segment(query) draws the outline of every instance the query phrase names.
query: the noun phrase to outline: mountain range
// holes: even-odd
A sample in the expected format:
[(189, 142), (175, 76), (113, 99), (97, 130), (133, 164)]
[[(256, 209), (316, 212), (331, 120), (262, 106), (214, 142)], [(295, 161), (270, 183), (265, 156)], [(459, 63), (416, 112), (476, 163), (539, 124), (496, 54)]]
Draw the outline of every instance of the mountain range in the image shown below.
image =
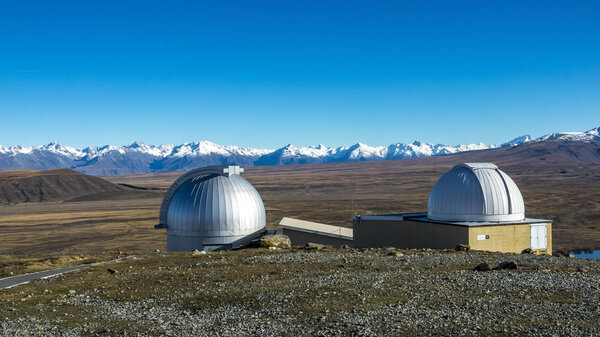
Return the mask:
[(360, 143), (347, 147), (329, 147), (322, 145), (306, 147), (297, 147), (290, 144), (278, 149), (258, 149), (233, 146), (225, 146), (206, 141), (195, 142), (178, 145), (147, 145), (141, 142), (119, 147), (114, 146), (90, 147), (79, 149), (61, 145), (55, 142), (45, 145), (29, 147), (17, 146), (7, 147), (0, 145), (0, 169), (5, 170), (30, 169), (46, 169), (68, 168), (90, 175), (115, 175), (188, 170), (207, 165), (219, 165), (233, 163), (244, 166), (281, 165), (401, 159), (416, 158), (478, 150), (507, 147), (514, 147), (524, 143), (554, 141), (574, 141), (579, 142), (600, 141), (600, 127), (583, 132), (572, 132), (554, 133), (535, 139), (525, 135), (499, 145), (473, 144), (453, 146), (415, 142), (409, 144), (397, 143), (386, 146), (373, 147)]

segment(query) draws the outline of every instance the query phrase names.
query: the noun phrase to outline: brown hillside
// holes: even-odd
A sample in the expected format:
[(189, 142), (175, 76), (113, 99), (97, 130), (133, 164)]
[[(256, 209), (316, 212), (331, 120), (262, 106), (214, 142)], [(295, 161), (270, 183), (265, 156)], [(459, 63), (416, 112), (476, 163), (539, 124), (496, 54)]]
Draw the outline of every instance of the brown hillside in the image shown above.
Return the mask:
[(600, 164), (600, 142), (595, 141), (585, 142), (561, 141), (545, 141), (543, 142), (532, 142), (513, 147), (506, 147), (488, 150), (465, 152), (452, 155), (424, 158), (419, 160), (426, 162), (429, 160), (440, 163), (442, 162), (467, 161), (490, 161), (506, 165), (521, 165), (535, 167), (540, 162), (548, 162), (555, 165), (557, 164), (570, 166), (582, 163)]
[[(514, 179), (524, 196), (527, 216), (544, 218), (553, 220), (554, 246), (559, 249), (570, 248), (600, 247), (600, 146), (598, 142), (576, 142), (549, 141), (524, 144), (520, 146), (414, 159), (390, 160), (386, 161), (255, 167), (247, 167), (243, 176), (255, 185), (264, 201), (267, 211), (268, 225), (274, 229), (281, 218), (285, 216), (351, 227), (350, 215), (355, 212), (362, 214), (374, 214), (425, 211), (429, 194), (437, 179), (454, 165), (463, 162), (493, 162)], [(167, 188), (182, 172), (106, 177), (110, 181), (141, 186)]]
[(122, 192), (128, 189), (105, 180), (101, 178), (85, 175), (81, 173), (66, 169), (57, 169), (44, 171), (36, 170), (0, 171), (0, 204), (14, 204), (28, 202), (62, 201), (93, 194), (112, 192), (115, 193)]
[[(443, 173), (459, 162), (488, 161), (495, 163), (515, 180), (524, 196), (527, 216), (553, 219), (553, 245), (555, 249), (600, 248), (600, 164), (594, 163), (597, 159), (598, 143), (545, 142), (526, 144), (521, 146), (417, 159), (366, 162), (284, 166), (248, 167), (243, 175), (258, 189), (265, 204), (269, 228), (276, 228), (281, 217), (285, 216), (346, 226), (351, 226), (350, 215), (356, 212), (363, 214), (425, 211), (430, 189)], [(113, 249), (132, 251), (140, 251), (166, 248), (165, 230), (155, 230), (162, 197), (160, 193), (145, 191), (147, 198), (135, 198), (120, 190), (113, 192), (103, 192), (76, 198), (78, 202), (40, 203), (33, 202), (14, 205), (0, 205), (0, 254), (61, 254), (98, 253)], [(165, 190), (182, 172), (105, 177), (112, 182)], [(21, 177), (31, 175), (30, 171), (0, 172), (0, 177)], [(126, 186), (111, 185), (122, 188)]]

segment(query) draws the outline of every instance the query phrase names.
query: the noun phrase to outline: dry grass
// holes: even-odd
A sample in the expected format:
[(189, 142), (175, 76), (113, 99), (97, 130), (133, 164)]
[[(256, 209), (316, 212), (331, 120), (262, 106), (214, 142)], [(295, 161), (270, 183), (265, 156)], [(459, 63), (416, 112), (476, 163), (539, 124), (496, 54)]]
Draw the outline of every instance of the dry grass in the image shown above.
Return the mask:
[[(464, 160), (455, 156), (444, 156), (411, 160), (401, 160), (355, 163), (344, 163), (266, 167), (247, 167), (244, 175), (260, 192), (267, 210), (268, 227), (275, 228), (280, 219), (285, 216), (351, 227), (351, 214), (378, 214), (425, 211), (429, 192), (439, 177), (456, 163)], [(554, 249), (600, 248), (600, 168), (599, 164), (554, 162), (543, 160), (520, 162), (489, 158), (481, 160), (494, 161), (513, 178), (520, 188), (525, 200), (527, 216), (553, 220)], [(148, 187), (168, 187), (179, 175), (174, 173), (163, 173), (131, 176), (106, 177), (109, 181), (127, 183)]]
[[(214, 311), (234, 307), (254, 311), (283, 307), (282, 313), (299, 318), (304, 325), (329, 325), (357, 312), (362, 313), (391, 307), (415, 308), (425, 308), (433, 313), (446, 311), (449, 303), (453, 304), (453, 310), (473, 317), (473, 307), (488, 310), (502, 310), (502, 326), (511, 328), (523, 324), (523, 304), (528, 304), (528, 311), (535, 310), (532, 318), (548, 320), (555, 316), (550, 310), (561, 304), (560, 323), (595, 331), (598, 327), (598, 320), (570, 322), (572, 316), (582, 317), (596, 308), (577, 291), (561, 290), (561, 285), (549, 282), (550, 287), (528, 287), (528, 298), (523, 299), (522, 291), (527, 281), (493, 282), (495, 278), (511, 277), (509, 273), (499, 271), (476, 275), (471, 271), (473, 264), (483, 259), (501, 260), (509, 258), (510, 254), (403, 251), (411, 262), (386, 255), (388, 251), (383, 249), (361, 252), (349, 249), (313, 251), (296, 250), (276, 251), (261, 249), (248, 249), (193, 256), (188, 253), (148, 254), (144, 258), (114, 263), (109, 266), (118, 273), (108, 273), (106, 264), (59, 276), (50, 280), (39, 280), (14, 288), (0, 291), (0, 319), (14, 320), (23, 317), (34, 317), (51, 322), (60, 329), (85, 325), (93, 329), (90, 334), (101, 332), (103, 327), (110, 327), (114, 335), (139, 332), (145, 335), (165, 335), (164, 326), (150, 316), (136, 321), (130, 321), (98, 306), (73, 302), (76, 296), (98, 303), (111, 303), (120, 309), (149, 312), (151, 308), (176, 312), (183, 317), (203, 314), (204, 310)], [(557, 280), (570, 275), (578, 268), (568, 258), (555, 258), (537, 261), (553, 271), (541, 275)], [(453, 322), (451, 317), (438, 317), (450, 324), (445, 329), (451, 329), (458, 324), (461, 329), (474, 329), (470, 321)], [(487, 331), (473, 330), (473, 334), (488, 335), (499, 323), (485, 313)], [(516, 274), (526, 278), (539, 276), (540, 272), (524, 267)], [(353, 334), (345, 325), (337, 325), (343, 334)], [(593, 266), (586, 277), (597, 277), (598, 270)], [(487, 286), (470, 287), (469, 282), (483, 283)], [(448, 330), (436, 333), (444, 335), (452, 334)], [(546, 322), (535, 322), (536, 326), (544, 326)], [(226, 327), (232, 323), (219, 320)], [(443, 264), (431, 264), (433, 259)], [(403, 323), (397, 328), (406, 329)], [(375, 281), (385, 281), (374, 286)], [(413, 331), (403, 331), (403, 335)]]
[(89, 254), (94, 255), (117, 250), (142, 251), (166, 248), (163, 231), (154, 230), (153, 226), (157, 221), (161, 198), (112, 201), (95, 201), (60, 203), (27, 203), (0, 207), (0, 235), (2, 239), (0, 254), (35, 256), (47, 255), (51, 256)]
[(92, 257), (81, 254), (83, 255), (49, 257), (45, 258), (18, 257), (13, 255), (0, 255), (0, 278), (51, 269), (76, 265), (92, 263), (106, 260), (108, 256), (99, 257), (101, 256)]
[[(266, 205), (268, 228), (276, 228), (281, 218), (285, 216), (351, 227), (350, 217), (353, 213), (368, 214), (425, 211), (429, 193), (437, 179), (457, 162), (470, 160), (456, 156), (445, 156), (412, 160), (260, 167), (248, 167), (243, 176), (256, 186)], [(62, 255), (95, 254), (117, 250), (136, 251), (165, 250), (165, 230), (154, 230), (153, 226), (157, 221), (161, 197), (157, 192), (153, 197), (136, 199), (87, 201), (66, 203), (29, 203), (0, 207), (0, 254), (39, 255)], [(476, 158), (495, 162), (516, 181), (524, 196), (527, 216), (554, 219), (553, 236), (555, 249), (600, 248), (600, 164), (573, 164), (541, 160), (526, 162), (495, 160), (491, 158)], [(165, 190), (181, 173), (168, 173), (107, 177), (109, 181)]]

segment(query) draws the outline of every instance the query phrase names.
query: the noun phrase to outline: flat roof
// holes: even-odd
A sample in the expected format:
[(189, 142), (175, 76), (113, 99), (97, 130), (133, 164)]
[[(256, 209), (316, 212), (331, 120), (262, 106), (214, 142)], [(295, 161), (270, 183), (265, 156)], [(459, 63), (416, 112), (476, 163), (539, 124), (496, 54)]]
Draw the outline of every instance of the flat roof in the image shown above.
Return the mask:
[(516, 221), (496, 221), (474, 222), (469, 222), (465, 221), (457, 222), (434, 220), (428, 219), (426, 212), (421, 212), (419, 213), (386, 214), (378, 215), (357, 215), (352, 217), (353, 219), (357, 218), (367, 220), (390, 221), (397, 221), (408, 220), (412, 221), (433, 223), (450, 225), (471, 227), (488, 226), (497, 226), (508, 225), (523, 224), (546, 223), (550, 223), (553, 221), (547, 219), (527, 218)]
[(353, 240), (353, 229), (349, 228), (336, 226), (319, 223), (296, 219), (285, 217), (283, 217), (279, 224), (281, 228), (316, 234), (344, 239), (349, 240)]

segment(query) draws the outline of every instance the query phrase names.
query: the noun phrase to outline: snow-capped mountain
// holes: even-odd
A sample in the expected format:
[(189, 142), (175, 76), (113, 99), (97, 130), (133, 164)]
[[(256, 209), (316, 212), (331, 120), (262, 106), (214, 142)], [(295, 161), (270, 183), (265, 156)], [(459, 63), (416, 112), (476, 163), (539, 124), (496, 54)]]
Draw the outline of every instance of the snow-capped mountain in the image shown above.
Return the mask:
[(502, 144), (501, 146), (514, 146), (531, 141), (532, 139), (533, 138), (529, 135), (523, 135), (525, 136), (521, 136)]
[(147, 145), (141, 142), (119, 147), (110, 145), (80, 149), (64, 146), (54, 142), (47, 145), (29, 147), (15, 146), (7, 147), (0, 145), (0, 169), (42, 169), (69, 168), (91, 175), (114, 175), (187, 170), (203, 166), (235, 163), (243, 166), (266, 165), (281, 165), (315, 163), (381, 160), (415, 158), (510, 146), (517, 146), (521, 143), (557, 140), (566, 141), (600, 141), (600, 127), (584, 132), (557, 133), (544, 136), (534, 140), (528, 135), (522, 136), (500, 145), (473, 144), (452, 146), (426, 143), (416, 141), (409, 144), (399, 143), (374, 147), (360, 143), (351, 146), (329, 147), (322, 145), (306, 147), (297, 147), (291, 144), (278, 149), (258, 149), (233, 146), (225, 146), (206, 141), (195, 142), (178, 145)]
[(600, 141), (600, 127), (596, 127), (596, 128), (589, 130), (585, 132), (564, 132), (549, 134), (539, 138), (535, 141), (559, 140), (570, 141), (591, 141), (593, 140)]

